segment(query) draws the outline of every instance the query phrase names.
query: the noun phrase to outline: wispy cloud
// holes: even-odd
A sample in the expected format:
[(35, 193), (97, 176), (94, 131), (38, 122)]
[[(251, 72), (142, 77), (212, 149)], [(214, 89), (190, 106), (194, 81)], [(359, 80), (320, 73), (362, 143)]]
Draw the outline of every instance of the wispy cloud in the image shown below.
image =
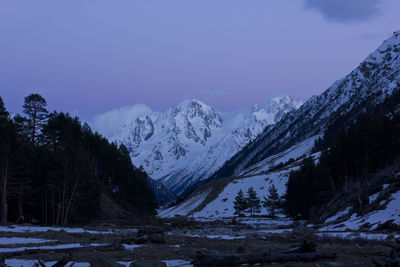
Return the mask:
[(332, 22), (343, 23), (348, 23), (361, 22), (368, 21), (380, 13), (380, 5), (383, 0), (305, 0), (305, 7), (311, 9), (318, 11), (325, 19)]
[(138, 118), (142, 116), (154, 114), (157, 112), (152, 111), (152, 109), (146, 105), (142, 104), (137, 104), (132, 106), (126, 106), (119, 108), (114, 109), (104, 113), (95, 115), (92, 120), (90, 124), (92, 128), (107, 137), (112, 137), (113, 134), (124, 126), (130, 123)]

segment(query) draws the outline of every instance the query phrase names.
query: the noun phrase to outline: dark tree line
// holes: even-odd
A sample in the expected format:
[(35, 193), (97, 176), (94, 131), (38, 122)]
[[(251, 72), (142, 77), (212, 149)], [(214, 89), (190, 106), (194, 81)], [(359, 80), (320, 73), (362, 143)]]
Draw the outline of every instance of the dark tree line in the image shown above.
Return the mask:
[(106, 194), (111, 195), (113, 199), (128, 210), (141, 216), (154, 214), (156, 206), (154, 195), (146, 184), (147, 174), (133, 166), (128, 152), (125, 146), (112, 143), (97, 133), (93, 133), (88, 125), (83, 123), (76, 117), (72, 117), (67, 113), (55, 112), (49, 113), (46, 108), (46, 100), (38, 94), (31, 94), (25, 98), (23, 109), (24, 116), (17, 115), (12, 118), (5, 108), (2, 98), (0, 97), (0, 202), (1, 216), (0, 223), (28, 221), (35, 221), (48, 225), (65, 225), (71, 223), (82, 222), (97, 218), (99, 214), (101, 195)]
[(281, 198), (279, 196), (277, 189), (274, 185), (271, 185), (268, 190), (268, 194), (266, 198), (264, 195), (264, 200), (262, 201), (258, 198), (257, 194), (253, 187), (249, 187), (245, 197), (243, 190), (239, 190), (235, 198), (234, 203), (235, 214), (237, 214), (240, 218), (247, 210), (250, 214), (252, 217), (255, 213), (259, 213), (261, 210), (261, 204), (266, 208), (267, 208), (271, 216), (275, 216), (276, 212), (281, 208), (282, 204)]
[[(345, 193), (350, 191), (351, 185), (358, 182), (369, 173), (372, 173), (393, 163), (400, 160), (400, 115), (397, 113), (390, 113), (385, 116), (373, 117), (369, 115), (365, 115), (356, 123), (352, 123), (338, 133), (336, 135), (330, 143), (330, 147), (322, 151), (318, 164), (311, 158), (304, 159), (300, 169), (291, 173), (289, 179), (287, 186), (286, 201), (286, 209), (290, 215), (305, 218), (310, 218), (313, 209), (317, 208), (326, 203), (333, 194), (339, 190)], [(327, 143), (326, 139), (318, 142), (323, 142)]]
[(242, 190), (239, 190), (236, 197), (235, 196), (234, 206), (235, 212), (238, 216), (242, 216), (242, 214), (246, 211), (250, 212), (251, 217), (255, 213), (261, 212), (260, 211), (261, 206), (260, 204), (260, 200), (257, 195), (256, 192), (253, 187), (249, 187), (247, 192), (245, 196)]

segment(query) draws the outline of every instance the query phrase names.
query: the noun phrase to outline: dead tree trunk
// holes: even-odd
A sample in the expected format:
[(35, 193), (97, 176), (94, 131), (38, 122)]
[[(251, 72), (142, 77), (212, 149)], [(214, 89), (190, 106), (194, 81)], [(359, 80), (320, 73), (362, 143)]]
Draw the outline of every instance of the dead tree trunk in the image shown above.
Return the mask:
[(8, 209), (7, 198), (7, 193), (8, 173), (8, 162), (6, 161), (3, 165), (2, 175), (1, 200), (1, 215), (0, 224), (3, 225), (7, 222)]

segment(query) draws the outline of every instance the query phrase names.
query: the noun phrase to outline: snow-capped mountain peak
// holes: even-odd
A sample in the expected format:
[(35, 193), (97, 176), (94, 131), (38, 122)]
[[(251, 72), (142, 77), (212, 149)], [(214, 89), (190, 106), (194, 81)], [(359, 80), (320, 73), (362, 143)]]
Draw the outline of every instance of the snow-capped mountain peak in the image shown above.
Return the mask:
[(170, 189), (179, 194), (201, 180), (206, 178), (214, 172), (227, 160), (235, 154), (248, 143), (256, 138), (259, 133), (268, 125), (273, 124), (280, 120), (284, 114), (299, 107), (302, 103), (286, 96), (273, 98), (267, 105), (261, 107), (257, 105), (247, 111), (227, 113), (218, 112), (200, 100), (190, 99), (184, 101), (178, 105), (169, 109), (165, 113), (144, 115), (132, 121), (121, 128), (115, 136), (118, 142), (125, 144), (130, 152), (134, 165), (143, 167), (151, 177), (163, 183)]
[(313, 96), (296, 111), (285, 116), (273, 127), (269, 127), (258, 137), (256, 142), (250, 143), (239, 153), (233, 157), (211, 177), (225, 177), (233, 174), (266, 158), (287, 148), (291, 145), (302, 141), (313, 136), (323, 133), (325, 129), (337, 120), (339, 124), (341, 117), (355, 118), (367, 110), (381, 103), (396, 90), (400, 90), (400, 31), (396, 32), (372, 53), (356, 68), (346, 76), (332, 84), (328, 89), (318, 96)]
[(249, 110), (227, 113), (218, 111), (198, 99), (188, 99), (176, 106), (169, 108), (165, 113), (158, 113), (149, 111), (131, 120), (115, 131), (109, 138), (125, 144), (131, 154), (133, 165), (142, 166), (152, 178), (163, 183), (175, 193), (179, 194), (213, 173), (226, 161), (251, 141), (255, 139), (258, 135), (268, 125), (274, 124), (281, 119), (283, 115), (299, 107), (302, 103), (287, 96), (274, 97), (267, 105), (255, 105)]

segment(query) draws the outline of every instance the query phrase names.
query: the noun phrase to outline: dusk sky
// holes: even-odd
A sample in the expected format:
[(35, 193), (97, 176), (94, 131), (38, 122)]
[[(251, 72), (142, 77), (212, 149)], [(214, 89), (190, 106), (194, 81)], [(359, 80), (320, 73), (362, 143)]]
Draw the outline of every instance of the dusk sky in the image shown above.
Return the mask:
[(93, 0), (73, 0), (65, 1), (43, 0), (0, 0), (0, 94), (11, 112), (20, 112), (24, 97), (33, 92), (42, 93), (49, 105), (49, 109), (69, 112), (85, 119), (118, 107), (143, 103), (157, 111), (162, 111), (189, 98), (198, 98), (222, 112), (251, 107), (255, 103), (263, 103), (273, 95), (286, 94), (304, 100), (327, 89), (333, 82), (347, 74), (396, 30), (400, 30), (400, 0), (239, 0), (121, 0), (115, 1)]

